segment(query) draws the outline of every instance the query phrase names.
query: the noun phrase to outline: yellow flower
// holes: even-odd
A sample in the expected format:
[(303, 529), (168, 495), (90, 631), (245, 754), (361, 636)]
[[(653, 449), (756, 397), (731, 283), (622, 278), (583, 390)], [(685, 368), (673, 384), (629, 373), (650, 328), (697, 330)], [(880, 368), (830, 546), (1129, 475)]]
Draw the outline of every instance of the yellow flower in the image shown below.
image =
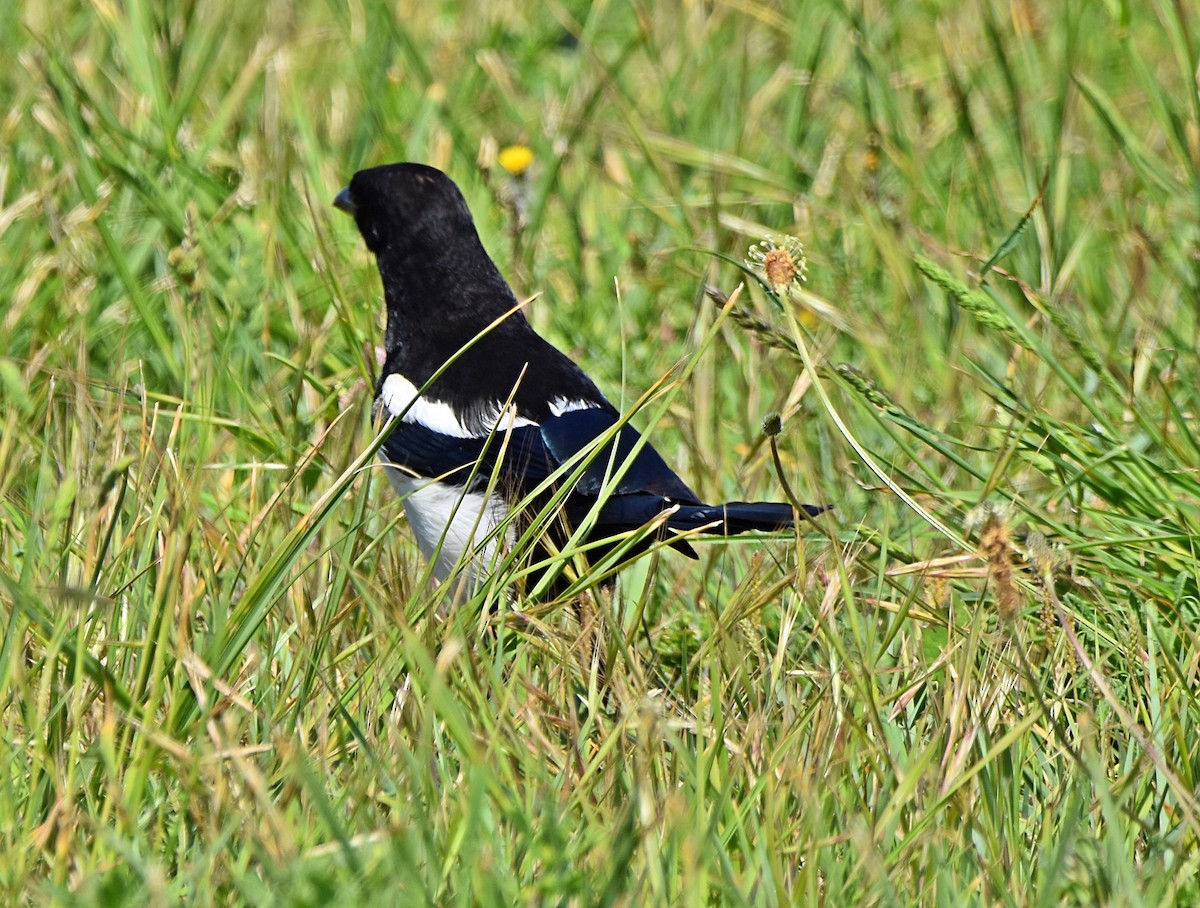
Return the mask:
[(534, 161), (533, 151), (525, 145), (510, 145), (500, 150), (497, 156), (498, 163), (507, 171), (514, 176), (518, 176), (524, 173)]

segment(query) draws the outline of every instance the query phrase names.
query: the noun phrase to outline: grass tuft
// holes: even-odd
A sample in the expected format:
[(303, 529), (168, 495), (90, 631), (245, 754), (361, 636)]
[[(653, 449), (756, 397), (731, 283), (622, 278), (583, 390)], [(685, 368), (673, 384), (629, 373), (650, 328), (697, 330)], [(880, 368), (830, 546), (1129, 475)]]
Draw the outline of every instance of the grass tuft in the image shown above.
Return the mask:
[[(5, 113), (0, 119), (0, 654), (0, 899), (6, 904), (935, 904), (1194, 904), (1200, 899), (1196, 673), (1200, 670), (1200, 374), (1200, 101), (1194, 33), (1184, 4), (937, 4), (903, 10), (816, 0), (781, 10), (759, 4), (379, 5), (25, 3), (0, 5)], [(817, 500), (835, 509), (791, 537), (701, 541), (695, 564), (659, 547), (630, 564), (620, 547), (585, 569), (579, 535), (552, 554), (570, 594), (548, 604), (501, 585), (522, 572), (537, 522), (488, 587), (452, 609), (434, 589), (375, 459), (370, 403), (383, 311), (372, 259), (329, 202), (355, 169), (400, 158), (446, 168), (465, 191), (484, 239), (540, 330), (578, 359), (707, 500)], [(745, 264), (764, 237), (805, 256), (767, 278)]]

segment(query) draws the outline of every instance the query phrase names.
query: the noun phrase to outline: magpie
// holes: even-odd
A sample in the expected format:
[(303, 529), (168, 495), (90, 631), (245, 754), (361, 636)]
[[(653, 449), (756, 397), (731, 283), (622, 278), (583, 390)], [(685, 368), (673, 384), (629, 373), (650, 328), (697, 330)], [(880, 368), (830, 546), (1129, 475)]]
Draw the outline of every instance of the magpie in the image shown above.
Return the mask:
[[(551, 542), (559, 545), (591, 514), (589, 556), (594, 560), (619, 543), (601, 543), (659, 520), (658, 537), (691, 557), (698, 557), (686, 540), (671, 530), (727, 535), (756, 530), (777, 531), (793, 527), (796, 515), (791, 504), (736, 502), (707, 505), (627, 423), (580, 367), (533, 330), (505, 279), (483, 247), (463, 194), (449, 177), (431, 166), (400, 162), (358, 171), (335, 198), (334, 206), (351, 215), (378, 265), (386, 301), (385, 358), (376, 389), (376, 408), (396, 421), (379, 451), (389, 479), (402, 501), (410, 527), (438, 582), (453, 578), (472, 587), (487, 575), (519, 530), (520, 520), (508, 520), (513, 508), (554, 477), (562, 500)], [(805, 504), (800, 516), (811, 518), (825, 509)], [(554, 494), (544, 491), (542, 500), (524, 508), (531, 513)], [(637, 547), (645, 551), (656, 538), (651, 536)]]

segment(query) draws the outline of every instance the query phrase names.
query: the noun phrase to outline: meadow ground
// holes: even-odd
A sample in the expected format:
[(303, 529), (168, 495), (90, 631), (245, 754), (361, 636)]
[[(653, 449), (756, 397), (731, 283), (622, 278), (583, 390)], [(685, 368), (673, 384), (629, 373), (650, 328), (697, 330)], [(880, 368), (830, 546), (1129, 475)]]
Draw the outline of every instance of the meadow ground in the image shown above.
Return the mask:
[[(983, 1), (975, 4), (848, 2), (308, 4), (214, 0), (169, 4), (30, 1), (0, 5), (0, 300), (0, 900), (8, 904), (1191, 905), (1200, 901), (1198, 467), (1200, 264), (1200, 21), (1181, 3)], [(779, 498), (783, 485), (837, 510), (792, 536), (703, 543), (698, 563), (662, 551), (629, 566), (610, 595), (586, 572), (579, 607), (487, 592), (453, 610), (439, 609), (396, 502), (373, 463), (369, 398), (382, 315), (378, 275), (352, 224), (329, 204), (356, 168), (406, 158), (441, 166), (463, 186), (485, 241), (542, 329), (627, 407), (655, 388), (634, 421), (709, 499)], [(809, 258), (805, 289), (772, 296), (741, 264), (766, 235), (798, 237)], [(782, 413), (774, 456), (763, 422)]]

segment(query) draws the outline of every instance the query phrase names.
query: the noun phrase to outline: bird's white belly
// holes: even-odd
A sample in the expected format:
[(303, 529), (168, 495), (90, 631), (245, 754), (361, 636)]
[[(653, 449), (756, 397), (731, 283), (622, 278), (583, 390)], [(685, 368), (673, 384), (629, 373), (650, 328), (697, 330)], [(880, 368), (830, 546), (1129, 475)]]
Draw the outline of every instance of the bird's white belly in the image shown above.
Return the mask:
[(475, 549), (469, 564), (462, 567), (459, 575), (469, 594), (498, 561), (502, 543), (506, 548), (512, 544), (514, 534), (511, 525), (500, 537), (490, 538), (498, 525), (508, 516), (509, 508), (500, 495), (466, 491), (452, 484), (421, 478), (389, 465), (386, 470), (389, 480), (402, 501), (408, 521), (422, 554), (433, 566), (433, 575), (441, 582), (450, 576), (468, 551)]

